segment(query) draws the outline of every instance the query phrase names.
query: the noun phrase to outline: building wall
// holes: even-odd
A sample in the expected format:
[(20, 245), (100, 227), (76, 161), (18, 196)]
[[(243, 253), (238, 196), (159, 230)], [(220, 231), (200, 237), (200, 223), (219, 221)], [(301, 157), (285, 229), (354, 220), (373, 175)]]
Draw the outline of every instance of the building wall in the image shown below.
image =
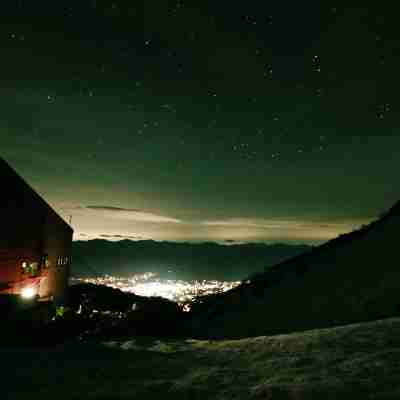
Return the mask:
[(30, 248), (14, 248), (10, 249), (4, 248), (0, 248), (0, 290), (9, 288), (7, 292), (12, 293), (16, 291), (6, 284), (9, 282), (15, 282), (19, 281), (23, 278), (22, 269), (22, 263), (25, 262), (32, 263), (37, 261), (35, 260), (39, 260), (40, 256), (39, 252), (34, 249)]
[(44, 227), (43, 238), (43, 254), (48, 255), (47, 282), (47, 286), (44, 281), (42, 296), (53, 296), (56, 303), (61, 303), (65, 301), (65, 297), (70, 270), (71, 258), (72, 236), (72, 229), (66, 229), (66, 224), (52, 210), (48, 210)]
[(24, 270), (23, 265), (38, 265), (38, 271), (35, 275), (42, 276), (39, 293), (42, 298), (53, 298), (58, 301), (64, 297), (69, 270), (72, 235), (73, 231), (37, 193), (0, 158), (0, 292), (9, 284), (14, 287), (8, 293), (18, 292), (20, 286), (16, 283), (30, 278), (32, 274), (27, 272), (30, 268)]
[(7, 170), (0, 169), (0, 184), (2, 188), (2, 193), (0, 197), (0, 282), (20, 281), (23, 277), (22, 270), (22, 263), (40, 263), (43, 225), (45, 220), (45, 209), (40, 202), (20, 180)]

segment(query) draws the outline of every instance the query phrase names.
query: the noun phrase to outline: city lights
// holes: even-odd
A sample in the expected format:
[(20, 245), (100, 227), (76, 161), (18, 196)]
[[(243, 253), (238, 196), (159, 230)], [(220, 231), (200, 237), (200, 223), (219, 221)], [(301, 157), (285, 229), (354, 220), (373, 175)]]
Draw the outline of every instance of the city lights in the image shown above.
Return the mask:
[(237, 281), (200, 280), (184, 281), (185, 280), (162, 279), (156, 273), (147, 272), (149, 273), (138, 274), (128, 277), (122, 277), (107, 275), (102, 277), (90, 278), (71, 278), (71, 284), (82, 283), (89, 283), (108, 286), (126, 292), (148, 297), (157, 296), (171, 300), (183, 305), (192, 302), (196, 297), (225, 292), (238, 286), (241, 282)]

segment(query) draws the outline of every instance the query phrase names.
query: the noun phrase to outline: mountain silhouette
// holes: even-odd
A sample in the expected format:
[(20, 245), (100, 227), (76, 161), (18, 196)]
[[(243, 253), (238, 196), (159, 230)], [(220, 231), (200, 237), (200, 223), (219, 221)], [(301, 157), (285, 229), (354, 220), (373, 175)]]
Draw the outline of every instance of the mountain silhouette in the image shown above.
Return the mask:
[(126, 276), (136, 273), (151, 272), (158, 273), (162, 278), (179, 279), (203, 279), (242, 280), (247, 276), (261, 271), (286, 259), (310, 250), (311, 246), (301, 245), (273, 244), (265, 244), (259, 243), (222, 245), (210, 242), (202, 243), (192, 243), (158, 242), (149, 240), (141, 241), (122, 240), (114, 242), (105, 240), (73, 241), (72, 257), (73, 255), (72, 275), (77, 276), (111, 274)]
[(253, 276), (234, 289), (224, 294), (203, 299), (194, 304), (189, 330), (193, 336), (217, 338), (238, 338), (327, 327), (400, 315), (400, 250), (400, 201), (378, 219), (356, 231), (343, 235), (309, 251), (278, 264), (264, 272)]

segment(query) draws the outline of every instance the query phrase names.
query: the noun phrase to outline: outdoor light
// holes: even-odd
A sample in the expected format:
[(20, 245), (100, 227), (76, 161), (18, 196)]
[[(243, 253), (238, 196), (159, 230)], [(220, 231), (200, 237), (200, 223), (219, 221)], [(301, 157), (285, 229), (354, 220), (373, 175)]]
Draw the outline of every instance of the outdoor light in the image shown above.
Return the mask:
[(21, 297), (25, 299), (31, 299), (35, 297), (36, 295), (36, 291), (34, 287), (30, 286), (31, 287), (26, 287), (21, 290)]

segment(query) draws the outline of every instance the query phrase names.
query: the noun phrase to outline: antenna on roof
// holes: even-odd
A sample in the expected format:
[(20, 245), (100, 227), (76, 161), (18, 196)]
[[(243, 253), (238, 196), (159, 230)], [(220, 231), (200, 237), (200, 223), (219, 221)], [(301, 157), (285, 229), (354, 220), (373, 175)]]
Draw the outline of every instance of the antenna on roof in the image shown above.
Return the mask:
[(72, 223), (72, 215), (70, 215), (69, 218), (69, 224), (71, 227)]

